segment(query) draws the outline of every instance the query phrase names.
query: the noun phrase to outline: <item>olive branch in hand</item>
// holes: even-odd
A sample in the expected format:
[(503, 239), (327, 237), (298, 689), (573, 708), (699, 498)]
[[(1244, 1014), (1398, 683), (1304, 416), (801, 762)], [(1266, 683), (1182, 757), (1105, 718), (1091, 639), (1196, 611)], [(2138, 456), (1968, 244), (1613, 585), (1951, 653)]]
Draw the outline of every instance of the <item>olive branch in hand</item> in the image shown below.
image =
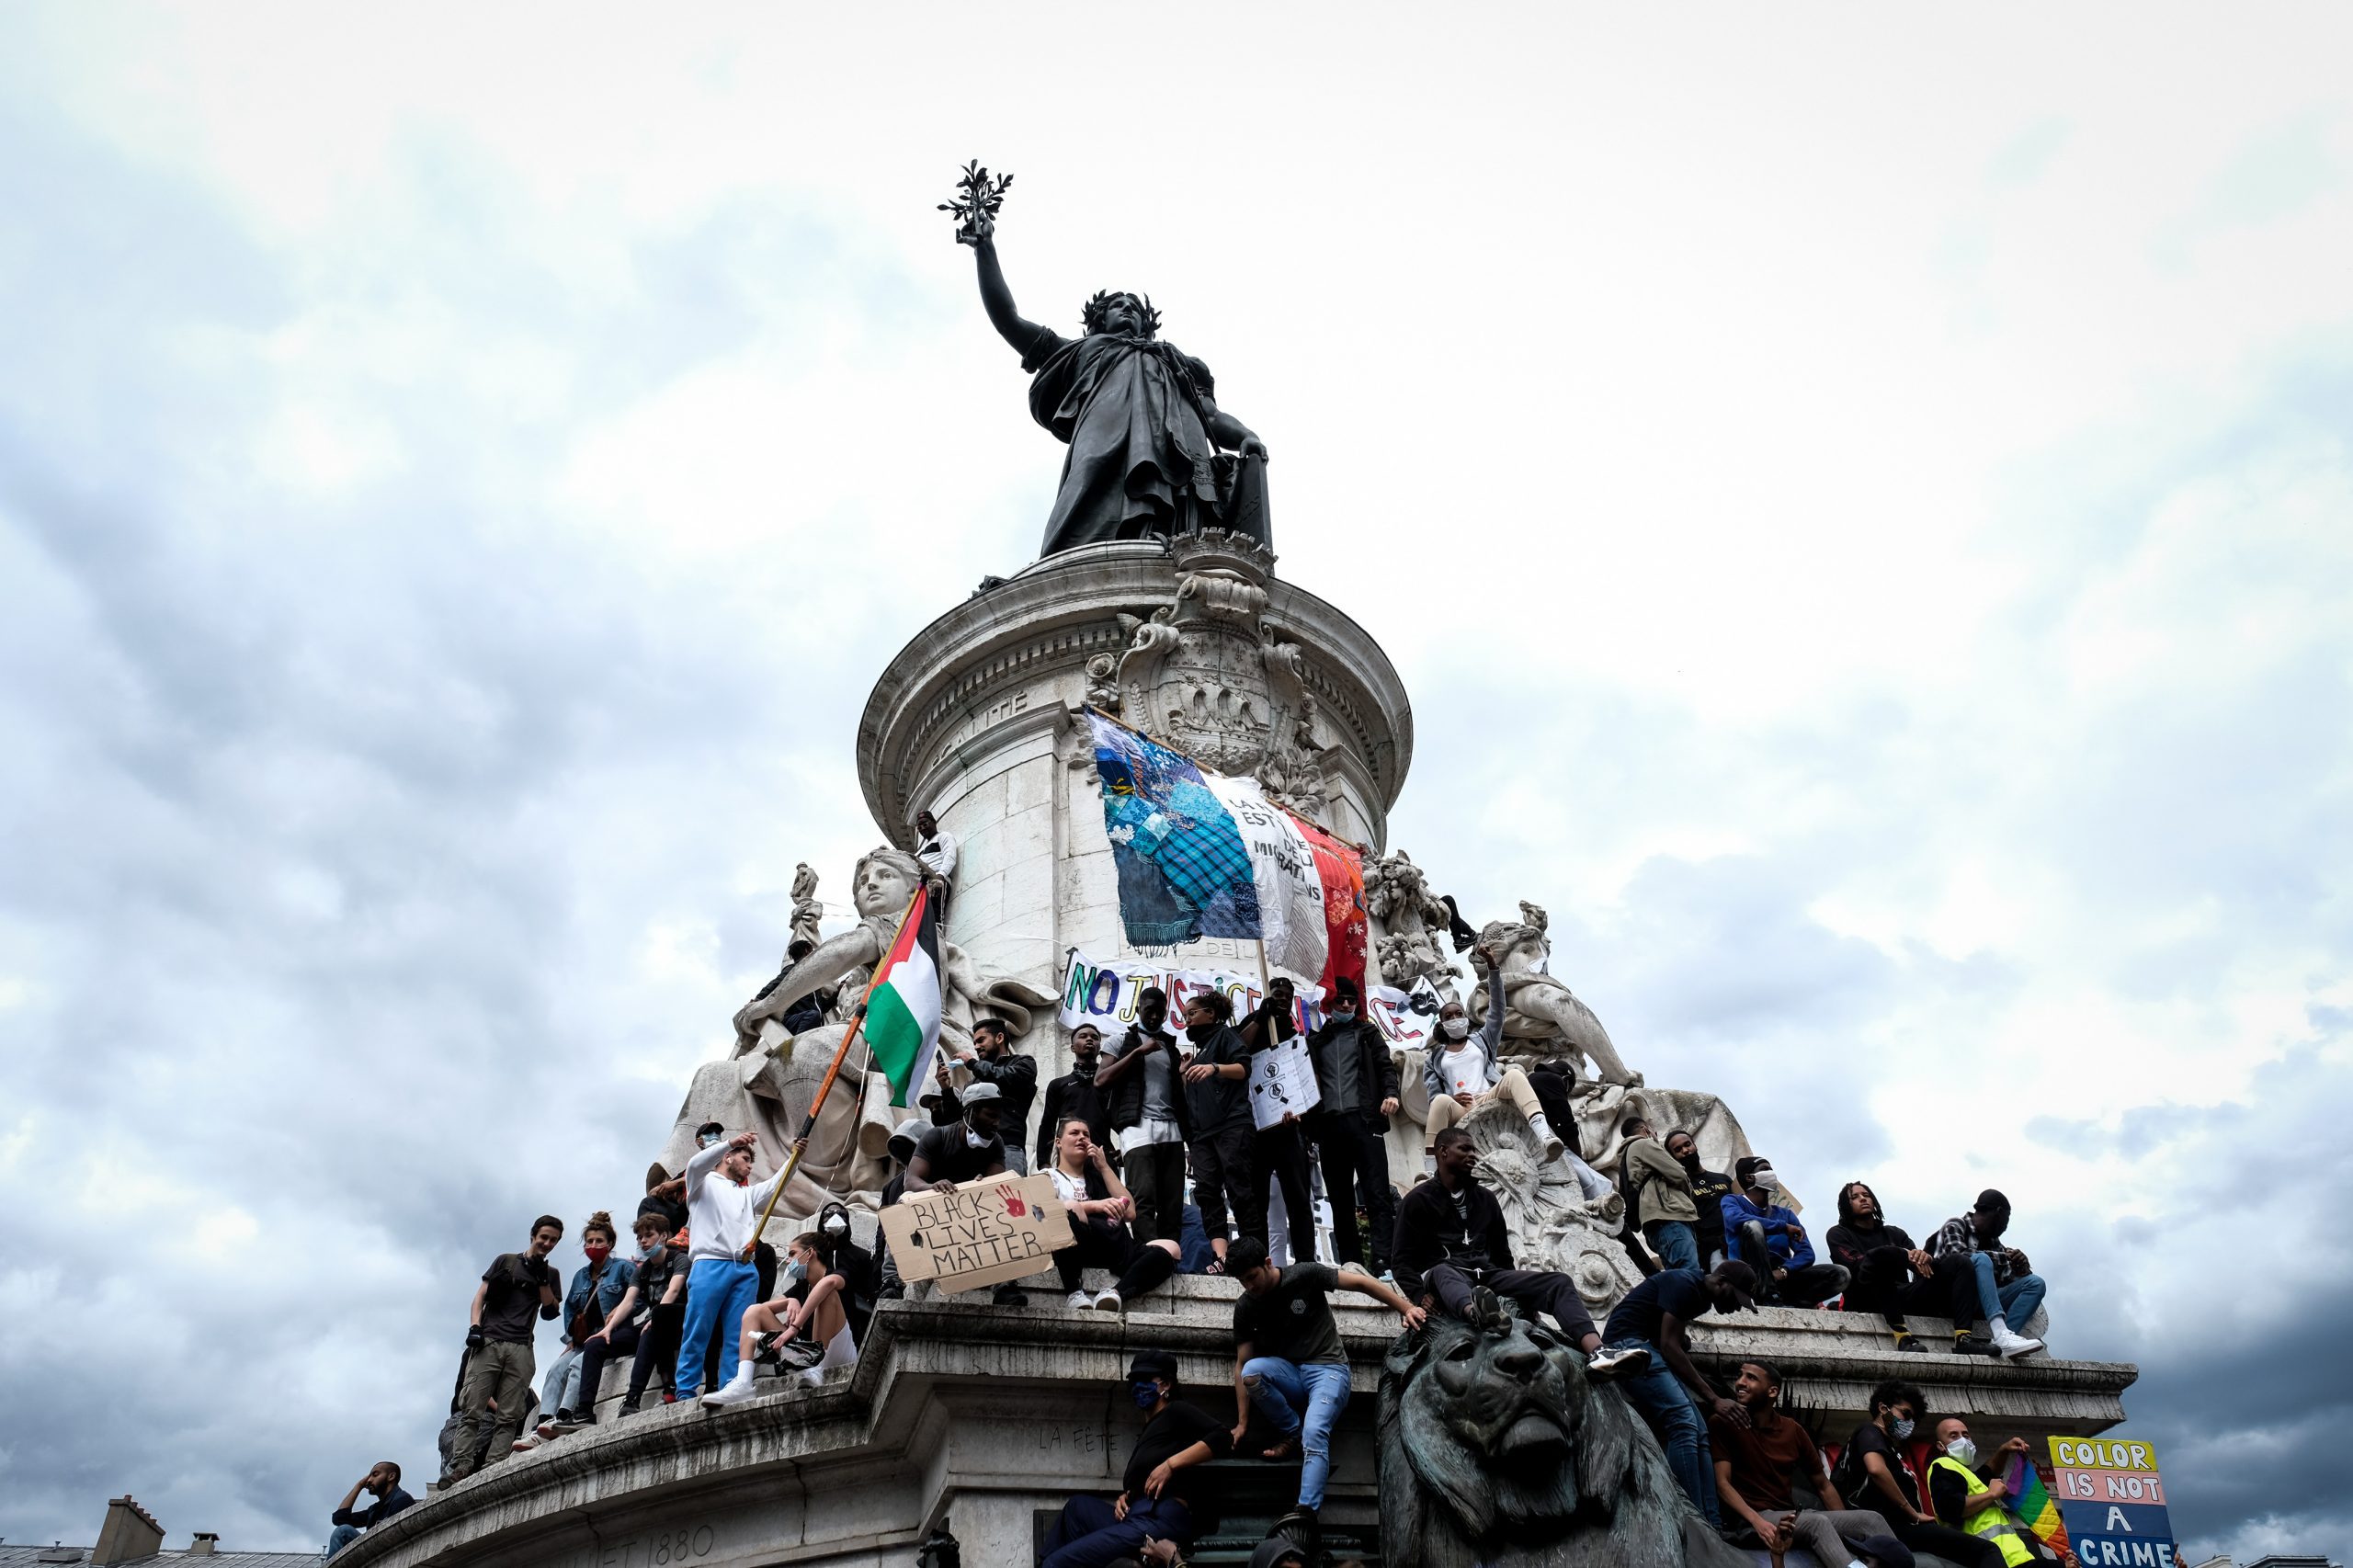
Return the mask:
[(1014, 177), (1010, 173), (994, 176), (975, 160), (966, 165), (959, 182), (960, 195), (951, 202), (938, 204), (938, 210), (954, 214), (959, 219), (958, 242), (971, 244), (987, 236)]

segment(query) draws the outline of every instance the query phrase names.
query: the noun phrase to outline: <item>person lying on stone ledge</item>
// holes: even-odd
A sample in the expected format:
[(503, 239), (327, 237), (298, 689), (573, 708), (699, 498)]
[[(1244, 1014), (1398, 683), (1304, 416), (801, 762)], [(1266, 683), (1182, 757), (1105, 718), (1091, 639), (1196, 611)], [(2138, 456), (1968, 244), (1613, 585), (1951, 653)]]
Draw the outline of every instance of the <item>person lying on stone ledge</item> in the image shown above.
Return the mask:
[(1458, 1125), (1445, 1129), (1435, 1141), (1436, 1173), (1410, 1191), (1399, 1206), (1392, 1253), (1393, 1275), (1406, 1301), (1426, 1302), (1434, 1299), (1446, 1312), (1475, 1322), (1475, 1295), (1483, 1290), (1517, 1302), (1523, 1317), (1533, 1322), (1539, 1313), (1549, 1313), (1586, 1358), (1586, 1376), (1598, 1379), (1648, 1366), (1648, 1352), (1607, 1350), (1572, 1279), (1561, 1272), (1520, 1269), (1514, 1266), (1507, 1227), (1497, 1199), (1472, 1176), (1478, 1157), (1470, 1135)]
[[(1070, 1219), (1074, 1244), (1052, 1254), (1070, 1307), (1114, 1311), (1172, 1278), (1179, 1264), (1179, 1245), (1174, 1241), (1138, 1242), (1129, 1223), (1135, 1208), (1128, 1190), (1110, 1167), (1106, 1148), (1093, 1140), (1086, 1119), (1068, 1116), (1056, 1128), (1049, 1173)], [(1080, 1286), (1084, 1268), (1103, 1267), (1117, 1276), (1115, 1285), (1092, 1297)]]
[[(772, 1335), (780, 1341), (781, 1358), (810, 1388), (823, 1384), (828, 1368), (854, 1364), (858, 1354), (846, 1315), (846, 1278), (824, 1260), (818, 1232), (798, 1234), (789, 1246), (790, 1287), (774, 1299), (753, 1306), (743, 1317), (736, 1371), (725, 1385), (700, 1397), (704, 1407), (721, 1408), (752, 1398), (756, 1391), (756, 1367), (763, 1341)], [(804, 1346), (810, 1354), (794, 1354)]]
[(1845, 1290), (1849, 1272), (1840, 1265), (1818, 1263), (1811, 1240), (1793, 1210), (1779, 1201), (1781, 1188), (1769, 1160), (1751, 1154), (1734, 1162), (1734, 1189), (1719, 1199), (1727, 1247), (1757, 1272), (1763, 1286), (1761, 1299), (1765, 1303), (1793, 1307), (1814, 1307)]
[(1131, 1396), (1147, 1419), (1130, 1451), (1120, 1496), (1108, 1502), (1090, 1494), (1069, 1498), (1049, 1534), (1041, 1568), (1104, 1568), (1124, 1558), (1138, 1558), (1151, 1540), (1174, 1542), (1179, 1556), (1216, 1517), (1212, 1483), (1199, 1466), (1230, 1452), (1232, 1437), (1224, 1426), (1198, 1406), (1177, 1400), (1178, 1369), (1173, 1353), (1146, 1349), (1134, 1358), (1128, 1376)]
[(1875, 1511), (1798, 1506), (1791, 1478), (1802, 1477), (1811, 1491), (1834, 1496), (1825, 1462), (1806, 1428), (1779, 1412), (1780, 1378), (1767, 1362), (1743, 1361), (1731, 1397), (1748, 1417), (1745, 1423), (1711, 1415), (1708, 1431), (1720, 1506), (1736, 1545), (1763, 1547), (1778, 1568), (1791, 1547), (1802, 1545), (1824, 1568), (1914, 1568), (1914, 1553), (1893, 1536), (1886, 1520)]
[[(1001, 1094), (994, 1083), (973, 1082), (961, 1095), (963, 1110), (961, 1119), (931, 1129), (921, 1137), (905, 1171), (904, 1193), (909, 1195), (931, 1190), (952, 1191), (956, 1184), (973, 1182), (1007, 1172), (1006, 1142), (999, 1133)], [(1029, 1298), (1013, 1281), (1006, 1281), (994, 1288), (993, 1301), (1003, 1305), (1026, 1305)]]

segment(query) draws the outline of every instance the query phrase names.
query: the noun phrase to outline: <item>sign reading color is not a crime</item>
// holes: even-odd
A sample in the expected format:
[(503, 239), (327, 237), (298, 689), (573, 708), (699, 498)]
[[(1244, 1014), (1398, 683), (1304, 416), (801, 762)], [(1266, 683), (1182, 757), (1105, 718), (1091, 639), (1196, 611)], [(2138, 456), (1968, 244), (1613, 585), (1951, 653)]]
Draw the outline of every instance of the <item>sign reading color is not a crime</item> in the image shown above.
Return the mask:
[(2175, 1568), (2176, 1551), (2154, 1446), (2138, 1440), (2107, 1437), (2053, 1437), (2049, 1440), (2054, 1471), (2050, 1490), (2058, 1504), (2074, 1549), (2084, 1568)]
[(1041, 1173), (1025, 1177), (1010, 1175), (955, 1186), (954, 1191), (913, 1193), (881, 1212), (881, 1224), (904, 1280), (935, 1279), (944, 1290), (956, 1291), (1022, 1278), (1050, 1267), (1051, 1253), (1073, 1243), (1068, 1217), (1050, 1176)]

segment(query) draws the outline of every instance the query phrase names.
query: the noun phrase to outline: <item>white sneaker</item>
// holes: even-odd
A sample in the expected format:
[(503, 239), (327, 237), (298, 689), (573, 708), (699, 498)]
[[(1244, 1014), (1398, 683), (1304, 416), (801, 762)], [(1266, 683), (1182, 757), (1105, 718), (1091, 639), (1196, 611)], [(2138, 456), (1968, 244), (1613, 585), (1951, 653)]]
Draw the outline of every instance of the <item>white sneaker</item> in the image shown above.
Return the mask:
[(1116, 1289), (1107, 1289), (1094, 1299), (1093, 1307), (1097, 1310), (1118, 1312), (1123, 1309), (1123, 1300)]
[(739, 1372), (720, 1388), (701, 1396), (700, 1403), (704, 1407), (723, 1407), (753, 1397), (756, 1390), (755, 1377)]
[(1597, 1380), (1608, 1379), (1620, 1372), (1640, 1372), (1648, 1367), (1651, 1358), (1647, 1348), (1638, 1346), (1619, 1347), (1605, 1346), (1596, 1351), (1587, 1358), (1586, 1370), (1588, 1377)]
[(1548, 1164), (1560, 1159), (1565, 1152), (1565, 1144), (1553, 1131), (1546, 1116), (1540, 1112), (1530, 1119), (1530, 1128), (1542, 1147), (1542, 1160)]
[(1992, 1339), (1996, 1355), (2004, 1358), (2015, 1358), (2044, 1347), (2041, 1340), (2020, 1335), (2009, 1328), (2006, 1322), (1997, 1318), (1989, 1325)]
[(1094, 1298), (1084, 1288), (1070, 1291), (1067, 1298), (1067, 1304), (1074, 1309), (1086, 1310), (1096, 1304)]

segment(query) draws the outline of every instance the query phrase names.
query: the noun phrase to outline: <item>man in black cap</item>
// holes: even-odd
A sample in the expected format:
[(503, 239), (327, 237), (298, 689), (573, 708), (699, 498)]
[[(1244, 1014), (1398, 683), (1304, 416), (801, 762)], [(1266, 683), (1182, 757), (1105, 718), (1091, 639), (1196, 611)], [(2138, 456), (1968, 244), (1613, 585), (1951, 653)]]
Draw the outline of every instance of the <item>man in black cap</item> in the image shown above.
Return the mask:
[(1147, 1419), (1130, 1453), (1120, 1496), (1108, 1502), (1089, 1494), (1071, 1497), (1049, 1535), (1042, 1568), (1098, 1568), (1140, 1555), (1147, 1540), (1173, 1540), (1182, 1549), (1216, 1522), (1206, 1473), (1194, 1467), (1229, 1453), (1232, 1438), (1227, 1427), (1197, 1406), (1176, 1400), (1178, 1379), (1176, 1358), (1167, 1351), (1145, 1350), (1134, 1357), (1129, 1376), (1131, 1396)]
[[(2041, 1340), (2024, 1336), (2021, 1332), (2044, 1300), (2046, 1283), (2031, 1271), (2024, 1252), (1999, 1245), (2011, 1216), (2010, 1202), (2001, 1191), (1988, 1188), (1980, 1193), (1970, 1213), (1949, 1220), (1939, 1230), (1928, 1249), (1938, 1271), (1949, 1269), (1973, 1273), (1975, 1314), (1984, 1320), (1996, 1353), (2006, 1358), (2019, 1357), (2042, 1347)], [(1961, 1287), (1956, 1310), (1972, 1304)]]
[(1400, 1082), (1395, 1060), (1378, 1028), (1361, 1015), (1359, 993), (1354, 980), (1338, 977), (1324, 1021), (1307, 1037), (1320, 1098), (1311, 1119), (1333, 1216), (1334, 1249), (1339, 1263), (1366, 1263), (1365, 1251), (1354, 1216), (1361, 1199), (1370, 1227), (1370, 1270), (1377, 1275), (1389, 1273), (1397, 1205), (1390, 1179), (1385, 1138), (1399, 1106)]
[(1602, 1335), (1610, 1349), (1642, 1347), (1652, 1353), (1646, 1368), (1620, 1373), (1617, 1384), (1643, 1415), (1656, 1435), (1677, 1481), (1711, 1528), (1722, 1528), (1712, 1459), (1704, 1422), (1708, 1415), (1745, 1426), (1748, 1412), (1709, 1382), (1690, 1358), (1686, 1324), (1708, 1312), (1754, 1311), (1759, 1278), (1747, 1264), (1731, 1259), (1705, 1276), (1690, 1268), (1665, 1268), (1638, 1284), (1613, 1310)]
[[(904, 1194), (914, 1194), (935, 1189), (951, 1192), (956, 1184), (985, 1179), (1007, 1172), (1005, 1140), (999, 1135), (1000, 1092), (993, 1083), (975, 1082), (967, 1085), (961, 1096), (963, 1111), (961, 1119), (931, 1128), (920, 1138), (904, 1173)], [(992, 1298), (997, 1305), (1026, 1305), (1029, 1298), (1012, 1280), (995, 1285)]]

